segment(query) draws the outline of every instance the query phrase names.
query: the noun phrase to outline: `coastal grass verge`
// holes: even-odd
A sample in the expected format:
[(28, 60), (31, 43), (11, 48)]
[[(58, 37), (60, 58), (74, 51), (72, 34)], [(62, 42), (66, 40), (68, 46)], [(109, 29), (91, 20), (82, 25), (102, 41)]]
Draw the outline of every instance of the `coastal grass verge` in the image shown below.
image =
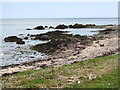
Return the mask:
[(94, 59), (90, 59), (85, 61), (80, 61), (82, 62), (75, 63), (71, 65), (64, 65), (60, 67), (53, 67), (36, 70), (30, 70), (11, 75), (10, 76), (2, 77), (0, 79), (1, 79), (3, 84), (3, 88), (118, 88), (118, 58), (119, 54), (114, 54), (114, 55), (99, 57)]

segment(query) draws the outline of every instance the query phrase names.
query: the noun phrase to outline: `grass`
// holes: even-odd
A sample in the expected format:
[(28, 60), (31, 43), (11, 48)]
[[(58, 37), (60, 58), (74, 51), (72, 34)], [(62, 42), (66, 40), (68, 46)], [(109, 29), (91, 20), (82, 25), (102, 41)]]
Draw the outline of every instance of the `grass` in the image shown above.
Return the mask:
[(82, 82), (84, 83), (78, 84), (76, 83), (71, 85), (70, 87), (73, 88), (115, 88), (116, 87), (117, 89), (118, 85), (118, 75), (117, 77), (118, 73), (117, 70), (115, 71), (111, 71), (106, 74), (101, 76), (102, 77), (97, 77), (97, 78), (90, 81)]
[(111, 56), (106, 56), (93, 59), (91, 59), (70, 65), (64, 65), (60, 67), (48, 68), (37, 70), (31, 70), (17, 73), (10, 76), (4, 77), (1, 78), (3, 83), (3, 88), (43, 88), (41, 87), (46, 88), (118, 88), (118, 55), (109, 55)]

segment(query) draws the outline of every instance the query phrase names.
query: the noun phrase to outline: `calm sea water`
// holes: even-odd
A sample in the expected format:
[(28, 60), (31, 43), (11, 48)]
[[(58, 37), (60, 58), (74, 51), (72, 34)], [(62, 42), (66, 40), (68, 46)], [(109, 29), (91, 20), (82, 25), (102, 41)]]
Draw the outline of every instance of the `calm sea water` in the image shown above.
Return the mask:
[[(18, 45), (14, 43), (8, 42), (4, 42), (4, 38), (8, 36), (12, 36), (14, 35), (19, 37), (23, 37), (28, 34), (37, 34), (44, 33), (50, 31), (54, 31), (54, 29), (38, 30), (26, 30), (26, 28), (34, 28), (34, 27), (39, 25), (48, 26), (56, 26), (60, 24), (66, 24), (66, 25), (78, 23), (83, 24), (90, 24), (103, 25), (112, 24), (114, 25), (118, 23), (117, 19), (115, 18), (81, 18), (63, 18), (59, 19), (55, 18), (57, 19), (0, 19), (0, 25), (2, 28), (2, 33), (0, 37), (1, 37), (2, 41), (2, 46), (0, 46), (2, 49), (2, 51), (0, 51), (0, 56), (2, 56), (2, 57), (1, 61), (0, 66), (4, 66), (12, 64), (18, 64), (22, 62), (26, 62), (31, 60), (35, 60), (37, 58), (41, 58), (45, 57), (45, 55), (29, 49), (30, 47), (30, 46), (41, 43), (47, 43), (42, 41), (36, 40), (25, 40), (26, 44), (24, 45)], [(87, 35), (91, 35), (96, 34), (96, 32), (92, 32), (90, 31), (100, 30), (102, 29), (95, 29), (83, 28), (81, 29), (63, 29), (66, 31), (71, 31), (70, 33), (74, 34)]]

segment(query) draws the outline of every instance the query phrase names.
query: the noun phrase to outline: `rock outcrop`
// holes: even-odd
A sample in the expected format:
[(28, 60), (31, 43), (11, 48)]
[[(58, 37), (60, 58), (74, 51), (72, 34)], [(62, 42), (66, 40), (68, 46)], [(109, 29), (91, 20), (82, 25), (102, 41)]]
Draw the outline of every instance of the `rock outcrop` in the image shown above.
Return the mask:
[(25, 43), (22, 39), (17, 37), (18, 36), (10, 36), (8, 37), (7, 37), (3, 40), (6, 42), (16, 42), (16, 44), (25, 44)]
[(46, 29), (42, 26), (38, 26), (33, 29), (41, 30), (43, 30)]
[(59, 25), (54, 28), (56, 29), (64, 29), (68, 28), (68, 26), (63, 24), (61, 25)]

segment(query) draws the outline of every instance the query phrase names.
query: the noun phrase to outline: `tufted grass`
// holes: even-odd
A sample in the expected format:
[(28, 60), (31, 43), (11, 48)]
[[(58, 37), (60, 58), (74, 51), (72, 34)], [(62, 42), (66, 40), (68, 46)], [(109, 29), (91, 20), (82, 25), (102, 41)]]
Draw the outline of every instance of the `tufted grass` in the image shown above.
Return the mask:
[[(13, 75), (0, 78), (2, 80), (3, 84), (3, 88), (118, 88), (118, 54), (114, 55), (106, 56), (95, 58), (96, 59), (91, 59), (72, 64), (73, 65), (64, 65), (60, 67), (47, 68), (43, 69), (35, 70), (30, 70), (22, 72), (16, 73), (18, 74), (13, 74)], [(93, 78), (94, 77), (96, 78)]]

